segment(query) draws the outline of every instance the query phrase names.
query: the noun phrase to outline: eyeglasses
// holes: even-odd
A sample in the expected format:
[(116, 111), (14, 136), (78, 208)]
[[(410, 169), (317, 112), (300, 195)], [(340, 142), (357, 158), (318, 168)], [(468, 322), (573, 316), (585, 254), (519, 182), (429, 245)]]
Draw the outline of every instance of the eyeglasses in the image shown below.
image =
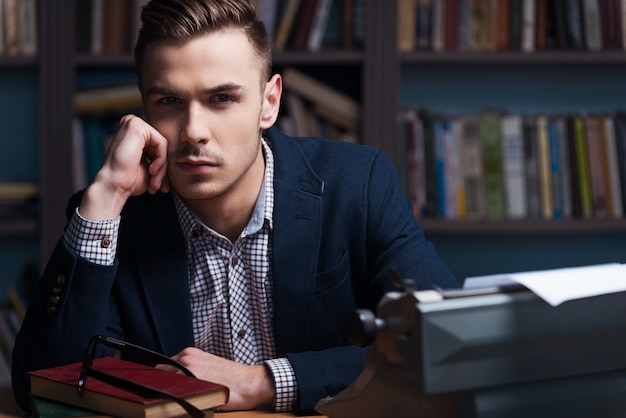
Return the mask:
[(184, 399), (167, 392), (100, 371), (92, 367), (97, 346), (100, 344), (112, 347), (122, 352), (133, 354), (156, 364), (167, 364), (176, 367), (186, 375), (191, 377), (195, 377), (193, 373), (180, 363), (164, 355), (146, 348), (113, 338), (95, 334), (92, 338), (85, 352), (77, 387), (78, 396), (83, 396), (87, 379), (90, 376), (101, 381), (132, 393), (145, 397), (168, 399), (177, 402), (192, 418), (200, 418), (205, 416), (203, 412)]

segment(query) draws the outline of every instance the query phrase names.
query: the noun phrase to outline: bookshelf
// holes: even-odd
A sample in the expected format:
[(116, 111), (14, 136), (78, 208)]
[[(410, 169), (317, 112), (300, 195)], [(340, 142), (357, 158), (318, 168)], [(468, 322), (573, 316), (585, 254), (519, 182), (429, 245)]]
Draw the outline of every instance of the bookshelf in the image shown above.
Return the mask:
[[(623, 94), (626, 94), (626, 86), (620, 74), (626, 69), (626, 54), (623, 48), (591, 51), (590, 50), (546, 49), (527, 52), (507, 50), (490, 51), (416, 50), (397, 52), (394, 77), (388, 84), (397, 86), (396, 97), (396, 110), (416, 106), (449, 115), (477, 113), (484, 109), (500, 109), (508, 112), (557, 114), (562, 113), (609, 113), (624, 109)], [(588, 264), (625, 260), (621, 251), (626, 242), (622, 236), (626, 228), (625, 219), (572, 219), (546, 220), (540, 219), (472, 221), (429, 218), (419, 218), (420, 223), (444, 260), (458, 278), (474, 275)], [(398, 166), (402, 168), (404, 149), (387, 150)], [(402, 0), (392, 2), (397, 11)]]
[[(587, 97), (587, 107), (604, 106), (608, 91), (612, 108), (621, 104), (620, 99), (626, 96), (626, 83), (617, 75), (626, 69), (626, 54), (622, 51), (545, 51), (528, 53), (520, 52), (433, 52), (421, 51), (399, 52), (397, 46), (398, 0), (366, 0), (365, 42), (362, 47), (351, 49), (323, 49), (316, 53), (289, 50), (274, 55), (275, 70), (293, 66), (319, 76), (337, 87), (350, 77), (353, 86), (351, 93), (361, 104), (360, 142), (381, 149), (399, 166), (404, 164), (405, 155), (397, 142), (395, 131), (398, 110), (407, 105), (446, 106), (454, 111), (454, 106), (477, 109), (488, 103), (481, 100), (493, 96), (494, 104), (527, 109), (535, 106), (532, 101), (512, 98), (499, 102), (502, 97), (516, 92), (517, 74), (526, 74), (528, 81), (561, 74), (561, 91), (553, 90), (555, 98), (575, 84), (583, 85), (594, 94)], [(28, 72), (38, 87), (36, 103), (32, 104), (31, 114), (36, 114), (36, 132), (31, 135), (37, 155), (46, 156), (38, 161), (37, 178), (42, 191), (38, 218), (15, 223), (0, 223), (0, 240), (34, 241), (41, 264), (46, 261), (63, 230), (67, 197), (73, 192), (71, 136), (76, 72), (86, 69), (132, 69), (133, 60), (130, 54), (96, 55), (75, 52), (76, 0), (59, 0), (55, 2), (38, 1), (39, 54), (34, 58), (0, 57), (0, 75)], [(616, 234), (626, 231), (626, 221), (533, 221), (455, 222), (433, 219), (419, 219), (420, 223), (435, 243), (444, 260), (453, 266), (456, 274), (461, 276), (479, 271), (465, 266), (472, 263), (489, 264), (489, 253), (506, 245), (510, 250), (502, 260), (513, 260), (520, 254), (528, 254), (528, 265), (532, 264), (532, 251), (527, 251), (533, 240), (553, 240), (554, 245), (570, 244), (593, 247), (595, 258), (578, 257), (583, 262), (618, 256), (611, 248), (624, 244)], [(479, 99), (474, 98), (482, 92), (480, 82), (497, 76), (501, 81), (497, 89)], [(455, 71), (474, 78), (475, 83), (460, 83)], [(550, 105), (557, 109), (561, 104), (554, 100)], [(470, 262), (463, 253), (477, 257)], [(582, 101), (567, 106), (581, 106), (586, 104)], [(461, 248), (460, 244), (467, 244), (472, 248)], [(539, 269), (547, 264), (537, 263)]]

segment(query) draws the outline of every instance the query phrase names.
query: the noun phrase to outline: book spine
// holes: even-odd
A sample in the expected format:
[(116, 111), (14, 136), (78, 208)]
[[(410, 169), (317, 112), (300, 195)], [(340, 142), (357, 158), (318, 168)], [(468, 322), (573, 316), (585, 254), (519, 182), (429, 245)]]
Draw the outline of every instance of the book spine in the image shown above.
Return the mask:
[(20, 53), (20, 42), (19, 7), (18, 0), (4, 0), (5, 32), (5, 51), (7, 56), (18, 56)]
[(461, 147), (461, 160), (464, 183), (465, 197), (465, 211), (467, 219), (483, 219), (485, 216), (485, 197), (482, 159), (482, 146), (479, 131), (478, 119), (471, 115), (459, 118), (459, 135)]
[(604, 167), (606, 163), (603, 157), (601, 131), (601, 122), (598, 116), (586, 116), (584, 119), (587, 151), (589, 168), (590, 190), (593, 210), (593, 214), (595, 218), (603, 219), (608, 217), (607, 199), (606, 190), (606, 183), (604, 173)]
[(523, 132), (524, 148), (525, 164), (526, 186), (528, 209), (528, 216), (533, 219), (541, 217), (539, 177), (539, 166), (537, 144), (537, 135), (536, 118), (531, 115), (523, 117)]
[(586, 142), (585, 124), (582, 116), (574, 116), (574, 132), (576, 156), (578, 167), (578, 177), (580, 192), (581, 218), (586, 219), (591, 219), (593, 216), (593, 205), (591, 191), (589, 167), (588, 154)]
[(37, 51), (37, 15), (36, 11), (37, 7), (35, 0), (21, 0), (19, 3), (19, 9), (20, 23), (19, 21), (20, 34), (19, 38), (20, 52), (21, 56), (27, 56), (31, 57), (36, 55)]
[(293, 26), (290, 42), (291, 49), (296, 50), (306, 50), (317, 6), (317, 0), (307, 0), (300, 3), (299, 7)]
[(459, 7), (461, 0), (446, 0), (445, 6), (444, 27), (445, 25), (444, 34), (444, 50), (449, 51), (454, 51), (458, 48), (460, 25)]
[(415, 37), (415, 46), (417, 50), (422, 50), (424, 51), (432, 49), (432, 27), (433, 19), (432, 21), (433, 7), (432, 0), (417, 0), (416, 10), (415, 8), (416, 15), (415, 22), (416, 22)]
[(527, 217), (526, 186), (526, 177), (524, 171), (524, 154), (521, 119), (520, 115), (506, 115), (502, 117), (502, 148), (503, 170), (505, 181), (505, 187), (507, 216), (512, 219), (518, 219)]
[(317, 51), (321, 48), (328, 21), (329, 18), (333, 0), (318, 0), (318, 5), (313, 22), (307, 46), (308, 50), (313, 51)]
[(436, 119), (434, 122), (435, 146), (435, 161), (436, 173), (437, 195), (438, 198), (437, 203), (438, 211), (437, 216), (441, 218), (447, 218), (448, 208), (448, 194), (446, 178), (446, 155), (446, 140), (445, 136), (447, 135), (445, 124), (445, 122), (440, 119)]
[(548, 121), (546, 116), (542, 115), (537, 118), (537, 136), (538, 150), (539, 170), (541, 213), (543, 219), (553, 219), (554, 207), (552, 188), (551, 169), (550, 164), (551, 160), (550, 155), (550, 144), (548, 128)]
[(563, 178), (563, 172), (561, 153), (562, 154), (559, 128), (556, 120), (548, 120), (548, 126), (550, 153), (550, 165), (551, 191), (553, 199), (553, 219), (561, 219), (564, 217)]
[(497, 111), (483, 110), (479, 116), (479, 128), (482, 146), (483, 160), (483, 170), (485, 185), (486, 217), (490, 219), (502, 219), (505, 215), (505, 206), (501, 146), (500, 115)]
[(604, 132), (605, 153), (607, 160), (607, 176), (609, 180), (610, 187), (609, 185), (612, 213), (613, 218), (617, 219), (621, 219), (624, 214), (622, 202), (621, 181), (620, 181), (618, 152), (616, 144), (615, 127), (614, 118), (611, 116), (606, 116), (603, 121), (604, 123)]
[(283, 52), (288, 43), (288, 40), (292, 30), (300, 4), (300, 0), (287, 0), (286, 4), (279, 21), (274, 42), (274, 52)]
[(569, 143), (567, 139), (567, 133), (564, 117), (557, 117), (554, 122), (558, 137), (559, 142), (558, 146), (559, 150), (561, 181), (562, 210), (563, 218), (567, 219), (571, 218), (573, 214), (572, 207), (571, 183), (572, 177), (569, 156)]
[(599, 0), (582, 0), (583, 8), (583, 19), (586, 43), (587, 50), (596, 51), (602, 49), (602, 39), (600, 23), (600, 17)]
[(522, 51), (527, 52), (531, 52), (535, 50), (536, 20), (536, 5), (535, 0), (523, 0), (522, 7), (522, 24), (521, 47)]
[(416, 4), (415, 0), (398, 0), (398, 15), (397, 19), (398, 23), (398, 50), (400, 51), (409, 52), (415, 50), (415, 42), (416, 36), (415, 34), (416, 24), (415, 20), (416, 16), (416, 9), (415, 11)]

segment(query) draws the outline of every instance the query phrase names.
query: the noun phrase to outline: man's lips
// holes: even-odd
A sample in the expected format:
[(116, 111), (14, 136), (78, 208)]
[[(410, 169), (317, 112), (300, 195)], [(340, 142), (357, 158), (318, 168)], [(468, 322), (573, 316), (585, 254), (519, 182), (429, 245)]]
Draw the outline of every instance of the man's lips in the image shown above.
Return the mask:
[(213, 170), (219, 165), (214, 162), (202, 160), (184, 159), (186, 160), (182, 160), (176, 161), (177, 166), (184, 172), (197, 173), (201, 173)]

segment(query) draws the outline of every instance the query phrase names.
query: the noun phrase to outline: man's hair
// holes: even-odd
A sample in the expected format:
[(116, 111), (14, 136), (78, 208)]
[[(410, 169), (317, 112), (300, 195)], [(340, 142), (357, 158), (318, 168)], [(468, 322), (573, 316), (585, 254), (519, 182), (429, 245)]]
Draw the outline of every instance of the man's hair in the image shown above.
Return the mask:
[(225, 29), (240, 29), (245, 33), (257, 56), (262, 70), (263, 81), (268, 81), (271, 76), (272, 48), (270, 40), (264, 24), (257, 19), (256, 12), (250, 0), (152, 0), (142, 8), (141, 18), (142, 24), (134, 51), (136, 70), (140, 77), (147, 46), (152, 43), (162, 41), (178, 43), (183, 43), (200, 36)]

